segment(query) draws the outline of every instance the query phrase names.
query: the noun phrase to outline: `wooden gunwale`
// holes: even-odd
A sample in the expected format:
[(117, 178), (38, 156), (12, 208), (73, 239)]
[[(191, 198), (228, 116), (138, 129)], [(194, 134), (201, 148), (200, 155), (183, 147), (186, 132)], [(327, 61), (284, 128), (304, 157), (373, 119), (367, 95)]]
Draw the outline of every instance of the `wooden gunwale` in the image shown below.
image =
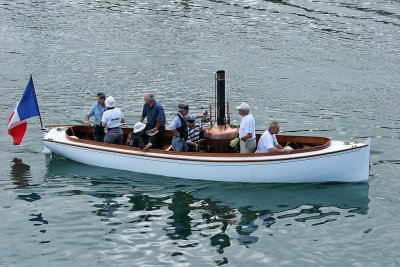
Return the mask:
[[(312, 147), (294, 150), (290, 154), (294, 154), (315, 151), (324, 149), (330, 146), (331, 142), (329, 138), (324, 137), (306, 136), (293, 136), (277, 135), (278, 141), (282, 143), (292, 142), (297, 142), (307, 144), (319, 144)], [(243, 157), (243, 155), (250, 155), (258, 157), (266, 156), (283, 155), (287, 155), (288, 153), (284, 152), (262, 153), (251, 153), (247, 154), (233, 153), (227, 153), (187, 152), (182, 152), (166, 151), (162, 149), (150, 149), (149, 152), (165, 154), (180, 155), (185, 155), (215, 157)], [(73, 142), (77, 142), (89, 144), (94, 144), (109, 147), (121, 149), (121, 148), (136, 151), (142, 151), (141, 149), (134, 147), (130, 147), (122, 145), (109, 144), (96, 142), (91, 140), (83, 139), (79, 139), (71, 138), (66, 131), (66, 138)], [(75, 130), (71, 129), (71, 133), (82, 133), (82, 130), (86, 132), (89, 128), (82, 126)], [(164, 138), (172, 139), (172, 135), (171, 131), (167, 130), (164, 134)], [(129, 128), (123, 128), (125, 135), (133, 130)], [(257, 140), (261, 135), (262, 134), (257, 134)]]
[[(295, 136), (281, 136), (281, 137), (305, 139), (311, 140), (316, 139), (320, 141), (325, 140), (326, 142), (318, 146), (304, 149), (298, 149), (292, 153), (253, 153), (246, 154), (232, 153), (214, 153), (192, 152), (181, 152), (167, 151), (156, 149), (151, 149), (147, 152), (143, 152), (141, 149), (122, 145), (108, 144), (82, 139), (71, 138), (65, 131), (66, 138), (73, 144), (69, 143), (46, 139), (44, 141), (61, 144), (69, 146), (80, 147), (87, 149), (98, 150), (122, 154), (131, 155), (142, 157), (161, 158), (166, 159), (201, 162), (224, 162), (228, 163), (235, 162), (266, 162), (273, 161), (294, 160), (312, 157), (322, 156), (330, 154), (340, 153), (351, 150), (367, 146), (366, 144), (356, 147), (350, 147), (347, 149), (337, 151), (333, 151), (310, 155), (298, 155), (297, 157), (269, 159), (261, 158), (263, 159), (254, 159), (260, 157), (289, 155), (321, 150), (330, 146), (331, 142), (329, 138), (321, 137)], [(234, 159), (232, 160), (222, 161), (216, 159), (222, 157)], [(175, 158), (172, 156), (186, 156), (186, 158)], [(146, 153), (156, 153), (159, 155), (151, 155)], [(84, 146), (86, 145), (94, 145), (97, 147)], [(250, 155), (253, 159), (246, 159), (245, 157), (250, 157)], [(133, 152), (141, 152), (141, 154), (137, 154)], [(199, 157), (203, 158), (205, 159), (197, 159)], [(113, 150), (118, 149), (119, 151)]]

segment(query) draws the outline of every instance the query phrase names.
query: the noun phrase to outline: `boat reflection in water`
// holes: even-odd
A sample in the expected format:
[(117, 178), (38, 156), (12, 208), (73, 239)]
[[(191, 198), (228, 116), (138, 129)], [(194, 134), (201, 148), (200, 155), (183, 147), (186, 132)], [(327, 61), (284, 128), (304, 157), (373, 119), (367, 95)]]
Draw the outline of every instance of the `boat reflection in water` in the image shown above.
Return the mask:
[(12, 183), (15, 187), (15, 189), (27, 189), (24, 191), (20, 191), (24, 193), (18, 194), (18, 198), (29, 202), (33, 202), (41, 199), (41, 197), (39, 193), (33, 192), (33, 188), (35, 187), (30, 184), (31, 177), (30, 166), (24, 163), (23, 162), (22, 160), (18, 158), (14, 158), (11, 163), (13, 163), (11, 167), (10, 174), (12, 181)]
[(25, 188), (29, 187), (29, 181), (31, 177), (30, 170), (30, 166), (22, 162), (23, 161), (19, 158), (14, 158), (12, 161), (12, 167), (11, 165), (10, 175), (12, 179), (12, 184), (16, 186), (17, 189)]
[[(279, 185), (241, 185), (232, 184), (229, 186), (213, 186), (209, 188), (203, 188), (195, 192), (191, 193), (194, 198), (201, 199), (206, 202), (212, 203), (219, 208), (225, 207), (228, 212), (223, 215), (230, 214), (230, 222), (236, 225), (237, 239), (240, 244), (247, 244), (257, 242), (259, 237), (254, 234), (261, 227), (265, 227), (269, 228), (276, 224), (288, 226), (298, 223), (308, 223), (315, 226), (335, 221), (339, 218), (344, 217), (350, 217), (367, 214), (369, 201), (368, 194), (369, 187), (368, 183), (359, 183), (357, 184), (319, 184), (315, 185), (305, 184), (289, 185), (285, 184)], [(223, 240), (229, 240), (227, 236), (220, 235), (219, 239), (224, 236)], [(227, 241), (223, 241), (221, 245), (224, 245)], [(219, 214), (214, 214), (210, 216), (215, 216)]]
[[(29, 203), (41, 200), (41, 195), (35, 191), (38, 184), (31, 184), (30, 182), (32, 178), (30, 170), (30, 166), (24, 163), (23, 163), (22, 159), (18, 158), (13, 158), (10, 173), (11, 181), (15, 188), (13, 189), (18, 190), (18, 199), (20, 199), (29, 202)], [(26, 210), (30, 217), (29, 221), (33, 222), (33, 226), (40, 226), (44, 224), (48, 224), (47, 220), (44, 219), (42, 213), (37, 211), (32, 212), (28, 210)]]
[(127, 228), (135, 228), (139, 232), (153, 231), (157, 236), (164, 232), (180, 248), (195, 247), (201, 239), (208, 238), (210, 243), (220, 255), (233, 242), (243, 245), (253, 243), (268, 234), (260, 229), (288, 226), (296, 227), (296, 223), (307, 223), (314, 227), (348, 217), (367, 215), (369, 199), (368, 195), (369, 183), (349, 184), (245, 184), (218, 182), (211, 182), (177, 179), (92, 167), (67, 160), (63, 157), (50, 162), (47, 175), (49, 184), (54, 176), (59, 182), (62, 176), (65, 183), (79, 189), (74, 189), (73, 195), (89, 195), (99, 199), (93, 201), (94, 213), (102, 217), (101, 221), (106, 223), (112, 228), (110, 232), (120, 231)]

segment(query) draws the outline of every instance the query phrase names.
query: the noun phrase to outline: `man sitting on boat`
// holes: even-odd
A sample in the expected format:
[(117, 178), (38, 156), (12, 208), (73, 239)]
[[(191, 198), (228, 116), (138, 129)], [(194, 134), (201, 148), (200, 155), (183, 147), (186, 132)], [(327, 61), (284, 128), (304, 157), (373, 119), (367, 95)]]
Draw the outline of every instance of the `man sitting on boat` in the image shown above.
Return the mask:
[(127, 146), (138, 147), (146, 152), (152, 145), (151, 143), (148, 143), (148, 137), (145, 132), (146, 124), (145, 124), (141, 122), (138, 122), (134, 125), (133, 132), (128, 134), (127, 142)]
[(198, 116), (193, 114), (189, 114), (189, 108), (187, 104), (178, 104), (178, 112), (173, 119), (173, 120), (169, 127), (173, 134), (172, 145), (172, 149), (177, 152), (185, 152), (188, 150), (187, 143), (188, 137), (188, 133), (187, 120), (194, 120), (204, 117), (204, 115), (200, 115)]
[(164, 133), (165, 129), (166, 118), (163, 107), (158, 101), (156, 101), (153, 93), (144, 93), (144, 101), (145, 103), (143, 107), (142, 116), (139, 118), (142, 123), (147, 116), (147, 121), (146, 132), (149, 136), (149, 142), (152, 148), (159, 146), (158, 141), (161, 135)]
[(101, 121), (104, 128), (105, 128), (106, 132), (104, 139), (104, 143), (117, 144), (122, 144), (123, 136), (123, 132), (121, 128), (121, 123), (125, 122), (124, 116), (122, 112), (119, 108), (115, 108), (115, 102), (114, 97), (110, 96), (106, 98), (105, 103), (107, 110), (103, 114)]
[(280, 152), (287, 152), (289, 153), (293, 149), (289, 147), (285, 148), (282, 147), (278, 142), (276, 138), (276, 134), (278, 134), (280, 129), (280, 127), (279, 122), (276, 121), (272, 121), (269, 127), (269, 129), (264, 132), (261, 136), (258, 142), (257, 151), (257, 153), (261, 153)]
[(240, 124), (239, 132), (240, 146), (240, 153), (253, 153), (256, 149), (257, 143), (256, 145), (255, 122), (253, 115), (249, 112), (250, 106), (246, 103), (242, 103), (237, 107), (239, 115), (243, 117), (242, 118)]
[(187, 140), (188, 151), (193, 152), (199, 151), (198, 150), (199, 146), (199, 142), (202, 130), (200, 123), (197, 120), (187, 119), (188, 133), (188, 142)]
[(93, 140), (99, 142), (104, 142), (104, 129), (101, 124), (101, 119), (105, 109), (105, 100), (106, 98), (104, 93), (100, 91), (97, 95), (97, 102), (93, 105), (92, 106), (85, 117), (85, 125), (89, 127), (91, 125), (90, 124), (89, 120), (91, 116), (94, 116), (93, 135)]

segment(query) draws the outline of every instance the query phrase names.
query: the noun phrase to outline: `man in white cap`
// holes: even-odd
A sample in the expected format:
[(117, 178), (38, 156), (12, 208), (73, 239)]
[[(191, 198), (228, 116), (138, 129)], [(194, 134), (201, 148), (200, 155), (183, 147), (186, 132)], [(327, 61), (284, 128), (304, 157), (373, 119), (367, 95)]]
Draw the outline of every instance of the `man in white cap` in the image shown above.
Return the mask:
[(121, 123), (125, 122), (124, 116), (122, 112), (119, 108), (115, 108), (115, 102), (114, 97), (110, 96), (106, 98), (105, 103), (107, 110), (103, 113), (101, 121), (103, 126), (107, 131), (104, 138), (104, 143), (117, 144), (122, 144), (123, 136), (123, 132), (121, 128)]
[(240, 153), (252, 153), (256, 150), (256, 146), (255, 121), (253, 115), (249, 112), (250, 106), (246, 103), (241, 103), (237, 108), (239, 113), (242, 118), (242, 119), (240, 123), (239, 133), (240, 145)]

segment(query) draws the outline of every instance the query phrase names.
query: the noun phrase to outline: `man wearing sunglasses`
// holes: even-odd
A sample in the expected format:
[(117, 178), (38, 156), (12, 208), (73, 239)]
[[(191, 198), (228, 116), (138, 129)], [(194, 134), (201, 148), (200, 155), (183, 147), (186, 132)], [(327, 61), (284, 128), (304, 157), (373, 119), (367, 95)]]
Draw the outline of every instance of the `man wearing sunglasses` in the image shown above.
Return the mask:
[(93, 136), (93, 140), (99, 142), (104, 142), (104, 129), (101, 125), (101, 119), (106, 107), (105, 104), (105, 100), (106, 98), (104, 93), (100, 91), (97, 95), (97, 101), (90, 109), (85, 117), (85, 125), (89, 127), (90, 125), (89, 118), (94, 115)]

